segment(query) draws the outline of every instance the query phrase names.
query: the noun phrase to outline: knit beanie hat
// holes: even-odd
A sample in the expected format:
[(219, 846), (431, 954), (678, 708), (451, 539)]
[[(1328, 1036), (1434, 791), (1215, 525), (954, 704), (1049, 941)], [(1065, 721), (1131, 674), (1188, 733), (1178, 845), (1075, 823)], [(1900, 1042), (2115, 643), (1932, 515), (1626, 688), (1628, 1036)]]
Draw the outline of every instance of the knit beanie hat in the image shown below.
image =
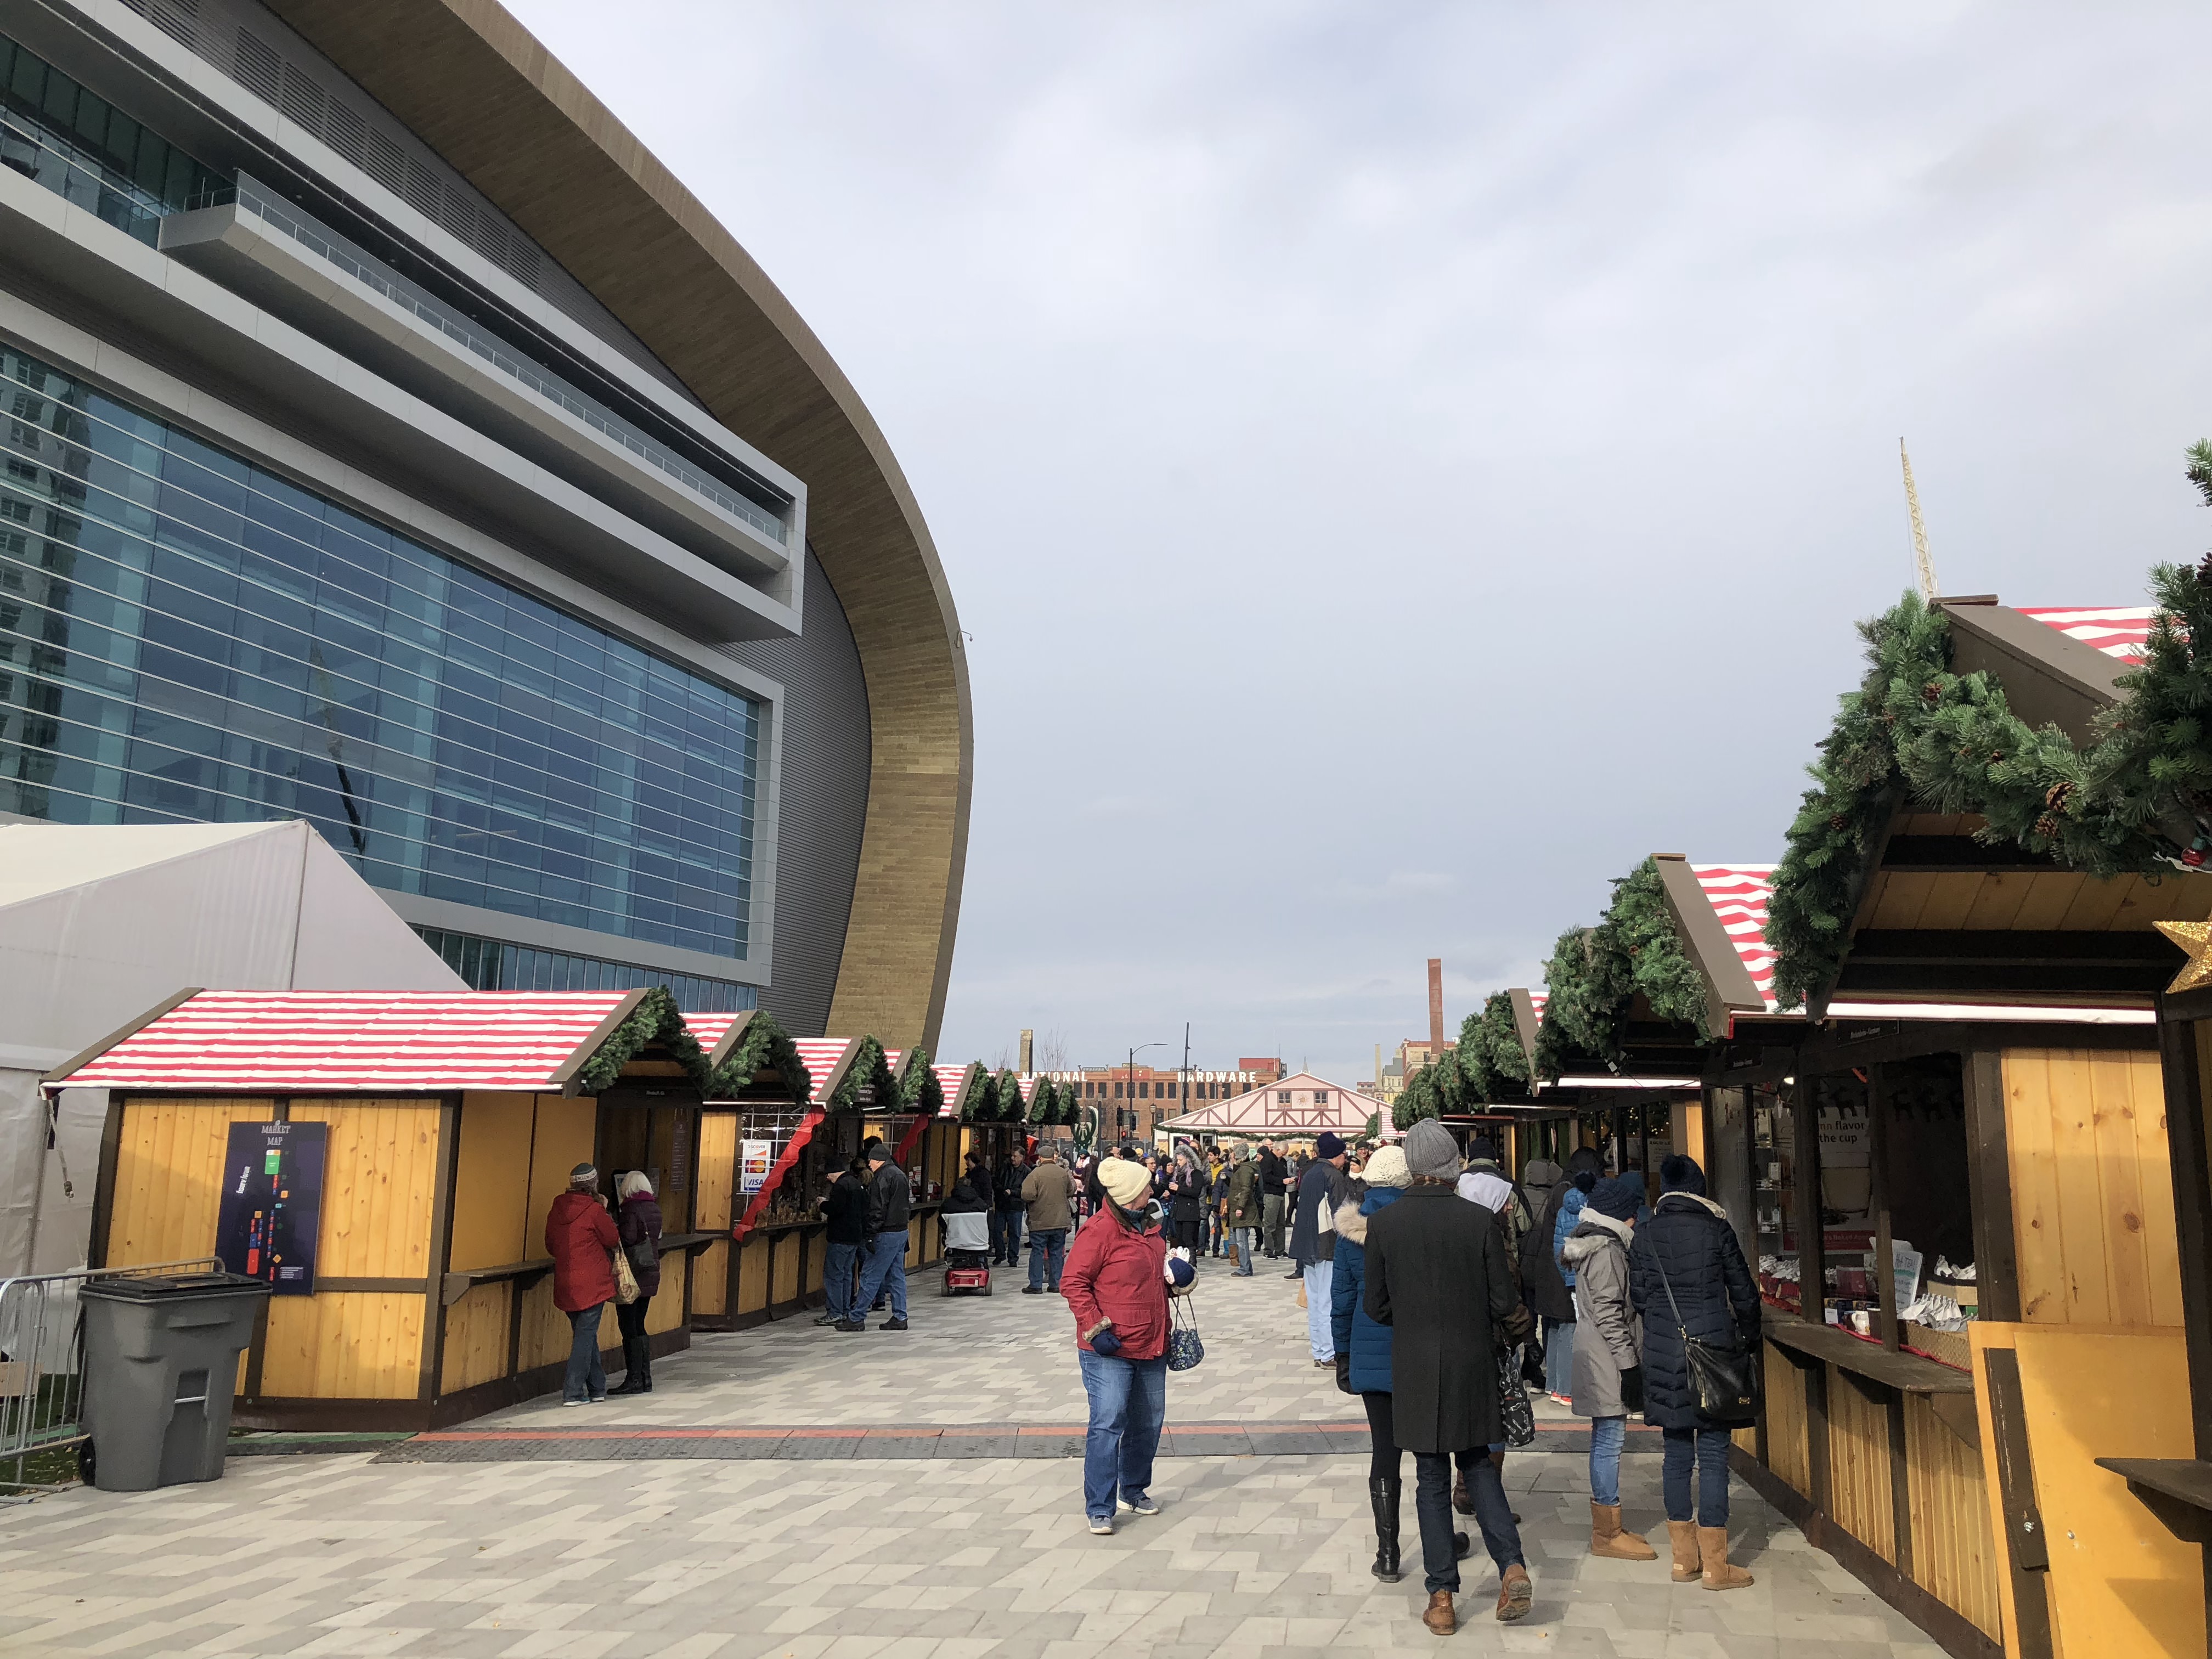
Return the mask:
[(1404, 1156), (1412, 1176), (1455, 1181), (1462, 1166), (1458, 1147), (1449, 1131), (1433, 1119), (1425, 1118), (1416, 1122), (1407, 1133), (1403, 1142)]
[(1316, 1138), (1316, 1154), (1320, 1159), (1327, 1161), (1344, 1153), (1346, 1146), (1342, 1139), (1332, 1131), (1324, 1131)]
[(1411, 1175), (1406, 1154), (1402, 1149), (1395, 1146), (1387, 1146), (1376, 1151), (1369, 1159), (1364, 1173), (1364, 1181), (1370, 1189), (1377, 1187), (1403, 1188), (1410, 1183)]
[(1632, 1220), (1644, 1202), (1644, 1190), (1640, 1176), (1619, 1176), (1600, 1182), (1590, 1195), (1587, 1207), (1609, 1218), (1620, 1220)]
[(1675, 1154), (1664, 1158), (1661, 1167), (1662, 1193), (1682, 1192), (1702, 1196), (1707, 1192), (1705, 1174), (1696, 1161), (1686, 1155)]
[(1151, 1195), (1152, 1182), (1150, 1174), (1141, 1164), (1123, 1159), (1110, 1159), (1099, 1165), (1100, 1185), (1117, 1206), (1124, 1209), (1134, 1208)]
[(1599, 1182), (1599, 1177), (1596, 1172), (1588, 1170), (1576, 1171), (1571, 1178), (1571, 1186), (1586, 1195), (1593, 1193)]

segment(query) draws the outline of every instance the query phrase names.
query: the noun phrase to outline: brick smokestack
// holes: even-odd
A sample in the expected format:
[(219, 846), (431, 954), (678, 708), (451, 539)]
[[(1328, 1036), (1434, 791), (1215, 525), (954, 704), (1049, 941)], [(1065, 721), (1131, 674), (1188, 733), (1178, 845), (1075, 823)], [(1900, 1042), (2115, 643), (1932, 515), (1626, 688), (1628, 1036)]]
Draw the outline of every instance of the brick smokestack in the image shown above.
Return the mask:
[(1430, 958), (1427, 963), (1431, 1060), (1441, 1055), (1444, 1042), (1444, 1028), (1441, 958)]

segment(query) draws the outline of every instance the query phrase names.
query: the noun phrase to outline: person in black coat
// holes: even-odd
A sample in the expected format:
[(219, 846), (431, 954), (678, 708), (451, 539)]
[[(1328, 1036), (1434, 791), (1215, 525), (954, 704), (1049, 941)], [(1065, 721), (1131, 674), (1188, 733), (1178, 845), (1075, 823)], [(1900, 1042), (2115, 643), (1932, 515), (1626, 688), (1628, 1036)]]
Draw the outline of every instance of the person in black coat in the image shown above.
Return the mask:
[(1194, 1261), (1200, 1245), (1200, 1231), (1206, 1182), (1188, 1147), (1178, 1148), (1167, 1189), (1166, 1200), (1170, 1221), (1172, 1246), (1190, 1251)]
[[(1392, 1330), (1393, 1425), (1398, 1446), (1415, 1453), (1417, 1508), (1431, 1603), (1423, 1622), (1439, 1635), (1457, 1628), (1452, 1598), (1461, 1582), (1454, 1551), (1450, 1491), (1455, 1453), (1486, 1448), (1504, 1437), (1499, 1394), (1501, 1350), (1526, 1336), (1531, 1322), (1519, 1298), (1501, 1233), (1491, 1212), (1456, 1199), (1459, 1151), (1449, 1133), (1433, 1120), (1421, 1120), (1402, 1143), (1413, 1180), (1403, 1199), (1370, 1215), (1364, 1247), (1363, 1306), (1370, 1320)], [(1509, 1622), (1527, 1616), (1533, 1595), (1520, 1540), (1496, 1468), (1484, 1455), (1468, 1470), (1478, 1523), (1502, 1578), (1496, 1616)]]
[(845, 1328), (858, 1314), (853, 1305), (860, 1263), (868, 1246), (868, 1164), (857, 1157), (835, 1182), (818, 1206), (827, 1223), (825, 1261), (823, 1280), (825, 1311), (815, 1323)]
[(643, 1171), (631, 1170), (618, 1177), (617, 1233), (641, 1291), (634, 1303), (616, 1307), (627, 1372), (622, 1385), (608, 1391), (612, 1395), (629, 1395), (652, 1392), (650, 1339), (645, 1328), (650, 1301), (660, 1287), (659, 1246), (664, 1220), (649, 1179)]
[(994, 1259), (1009, 1267), (1018, 1266), (1023, 1236), (1023, 1221), (1025, 1207), (1019, 1193), (1030, 1170), (1018, 1149), (1009, 1148), (992, 1176), (989, 1189), (994, 1200), (992, 1231), (994, 1245)]
[[(1685, 1349), (1685, 1333), (1711, 1345), (1756, 1353), (1760, 1339), (1759, 1295), (1735, 1233), (1721, 1206), (1705, 1196), (1705, 1176), (1695, 1160), (1676, 1154), (1662, 1163), (1662, 1194), (1650, 1221), (1638, 1230), (1629, 1255), (1630, 1296), (1644, 1325), (1644, 1420), (1664, 1431), (1663, 1490), (1676, 1583), (1701, 1579), (1708, 1589), (1747, 1587), (1753, 1576), (1727, 1561), (1730, 1429), (1711, 1423), (1698, 1412)], [(1692, 1476), (1693, 1466), (1698, 1476), (1694, 1510)]]
[[(1563, 1176), (1548, 1192), (1536, 1223), (1522, 1238), (1519, 1267), (1521, 1285), (1529, 1310), (1543, 1321), (1542, 1339), (1548, 1392), (1557, 1400), (1569, 1394), (1576, 1314), (1571, 1287), (1565, 1283), (1555, 1250), (1559, 1214), (1570, 1190), (1590, 1191), (1601, 1169), (1596, 1152), (1582, 1147), (1571, 1154)], [(1577, 1187), (1577, 1177), (1588, 1174), (1589, 1183)]]

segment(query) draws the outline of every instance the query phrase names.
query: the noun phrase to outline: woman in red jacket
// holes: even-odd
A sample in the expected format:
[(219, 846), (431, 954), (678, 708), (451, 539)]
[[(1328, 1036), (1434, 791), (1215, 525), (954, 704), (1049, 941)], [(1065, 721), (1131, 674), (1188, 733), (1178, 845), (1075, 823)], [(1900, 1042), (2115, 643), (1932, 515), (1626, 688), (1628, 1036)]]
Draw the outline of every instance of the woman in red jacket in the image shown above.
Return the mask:
[(599, 1333), (605, 1306), (617, 1296), (611, 1253), (621, 1245), (618, 1231), (597, 1193), (598, 1172), (591, 1164), (580, 1164), (572, 1170), (568, 1190), (552, 1200), (545, 1228), (545, 1245), (554, 1262), (554, 1298), (557, 1308), (568, 1316), (572, 1325), (572, 1346), (563, 1385), (563, 1406), (571, 1407), (599, 1402), (607, 1396), (607, 1382), (600, 1355)]
[(1084, 1468), (1085, 1500), (1091, 1533), (1111, 1535), (1117, 1506), (1143, 1516), (1158, 1513), (1147, 1491), (1164, 1421), (1168, 1317), (1167, 1249), (1152, 1200), (1151, 1172), (1135, 1161), (1113, 1157), (1097, 1165), (1103, 1202), (1100, 1217), (1078, 1234), (1063, 1269), (1061, 1289), (1075, 1316), (1079, 1362), (1090, 1408)]

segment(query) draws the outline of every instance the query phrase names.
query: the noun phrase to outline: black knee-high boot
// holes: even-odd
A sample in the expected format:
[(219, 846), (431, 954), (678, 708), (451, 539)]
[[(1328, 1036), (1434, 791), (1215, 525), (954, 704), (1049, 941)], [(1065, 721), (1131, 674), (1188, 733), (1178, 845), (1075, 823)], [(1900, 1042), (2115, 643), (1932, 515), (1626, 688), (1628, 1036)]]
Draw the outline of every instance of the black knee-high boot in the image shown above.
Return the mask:
[(1375, 1475), (1370, 1480), (1370, 1500), (1378, 1547), (1371, 1573), (1384, 1583), (1397, 1583), (1401, 1577), (1400, 1521), (1402, 1484), (1401, 1477)]
[(640, 1393), (650, 1393), (653, 1388), (651, 1370), (651, 1338), (647, 1334), (641, 1333), (631, 1340), (632, 1345), (629, 1358), (629, 1376), (638, 1380)]

